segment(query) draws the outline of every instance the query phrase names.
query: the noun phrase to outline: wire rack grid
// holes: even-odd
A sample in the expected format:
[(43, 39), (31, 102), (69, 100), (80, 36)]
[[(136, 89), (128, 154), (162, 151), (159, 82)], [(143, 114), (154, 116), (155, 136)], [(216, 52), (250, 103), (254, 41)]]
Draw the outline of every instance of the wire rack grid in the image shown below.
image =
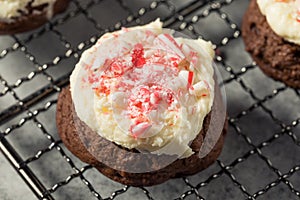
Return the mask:
[[(86, 1), (72, 0), (70, 7), (65, 13), (56, 17), (40, 29), (24, 34), (0, 37), (0, 147), (1, 151), (39, 199), (183, 199), (300, 199), (300, 155), (300, 142), (298, 138), (300, 133), (300, 91), (288, 87), (265, 76), (251, 59), (244, 49), (240, 28), (242, 16), (249, 2), (244, 0), (226, 0), (204, 1), (192, 0), (185, 1), (173, 0), (92, 0)], [(58, 137), (55, 125), (55, 109), (57, 95), (63, 87), (68, 86), (68, 77), (83, 51), (93, 45), (99, 36), (107, 32), (116, 30), (124, 26), (144, 24), (159, 17), (163, 20), (164, 26), (183, 32), (194, 38), (200, 37), (214, 42), (216, 50), (216, 63), (224, 79), (221, 85), (227, 91), (229, 119), (229, 130), (222, 154), (215, 164), (206, 170), (194, 176), (169, 181), (159, 186), (135, 188), (112, 182), (95, 170), (92, 166), (82, 163), (69, 152)]]

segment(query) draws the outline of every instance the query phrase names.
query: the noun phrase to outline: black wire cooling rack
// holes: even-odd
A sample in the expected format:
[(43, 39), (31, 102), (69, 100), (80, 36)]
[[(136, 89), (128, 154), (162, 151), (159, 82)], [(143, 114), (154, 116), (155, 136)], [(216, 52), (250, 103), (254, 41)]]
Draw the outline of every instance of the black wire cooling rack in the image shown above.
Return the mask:
[[(1, 151), (39, 199), (241, 199), (300, 199), (300, 139), (300, 91), (292, 89), (265, 76), (251, 59), (244, 49), (240, 28), (242, 17), (250, 1), (244, 0), (219, 0), (213, 1), (183, 0), (72, 0), (68, 10), (37, 30), (24, 34), (0, 37), (0, 147)], [(194, 38), (201, 37), (214, 43), (216, 48), (216, 63), (224, 79), (222, 86), (226, 89), (230, 125), (223, 151), (217, 162), (207, 169), (191, 177), (171, 180), (158, 186), (136, 188), (122, 185), (109, 180), (90, 166), (81, 162), (66, 149), (57, 134), (55, 123), (55, 113), (56, 99), (61, 88), (68, 85), (68, 77), (83, 51), (95, 43), (98, 37), (106, 32), (115, 30), (121, 27), (147, 23), (157, 18), (161, 18), (165, 26), (185, 33)]]

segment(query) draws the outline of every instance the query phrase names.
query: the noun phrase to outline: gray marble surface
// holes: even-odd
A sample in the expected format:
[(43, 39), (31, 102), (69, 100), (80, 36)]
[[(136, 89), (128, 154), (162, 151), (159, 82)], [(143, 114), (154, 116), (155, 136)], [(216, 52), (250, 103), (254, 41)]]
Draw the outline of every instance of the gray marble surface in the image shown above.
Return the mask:
[[(224, 86), (226, 91), (228, 114), (232, 118), (238, 115), (242, 115), (235, 127), (230, 125), (223, 151), (218, 161), (225, 165), (229, 165), (238, 158), (242, 158), (255, 148), (250, 144), (257, 145), (263, 143), (276, 134), (281, 132), (281, 124), (291, 125), (294, 120), (300, 117), (300, 98), (296, 91), (285, 87), (282, 83), (276, 82), (264, 75), (257, 66), (241, 75), (239, 80), (234, 80)], [(241, 188), (234, 184), (234, 179), (243, 186), (247, 193), (252, 195), (263, 189), (269, 184), (277, 181), (278, 175), (271, 167), (278, 169), (283, 174), (287, 173), (295, 166), (300, 164), (300, 149), (288, 134), (282, 134), (275, 140), (261, 148), (261, 157), (256, 152), (244, 161), (228, 169), (232, 176), (225, 173), (214, 179), (207, 186), (199, 188), (199, 194), (207, 200), (238, 200), (247, 198)], [(34, 56), (39, 64), (51, 63), (57, 55), (64, 55), (67, 49), (60, 41), (55, 31), (48, 31), (27, 44), (25, 53), (20, 49), (9, 54), (0, 60), (0, 75), (10, 84), (15, 84), (21, 77), (25, 77), (38, 68), (30, 60), (29, 53)], [(95, 22), (105, 28), (110, 26), (130, 15), (115, 1), (106, 0), (88, 9), (88, 13), (95, 21), (88, 20), (85, 15), (80, 14), (55, 27), (68, 41), (73, 49), (83, 41), (87, 40), (99, 31), (94, 25)], [(55, 148), (44, 154), (36, 161), (31, 162), (29, 166), (46, 188), (52, 188), (59, 182), (63, 182), (76, 172), (60, 154), (65, 153), (74, 163), (78, 170), (87, 165), (73, 156), (61, 143), (59, 149)], [(29, 120), (19, 128), (13, 130), (6, 138), (12, 145), (24, 160), (36, 155), (39, 151), (48, 147), (51, 143), (33, 120)], [(0, 200), (37, 199), (0, 152)], [(227, 67), (218, 64), (218, 68), (224, 79), (229, 80), (231, 76), (230, 71), (243, 72), (243, 67), (252, 63), (251, 57), (245, 52), (242, 37), (231, 41), (219, 50), (225, 58)], [(29, 81), (14, 90), (21, 99), (49, 84), (48, 75), (52, 76), (55, 80), (71, 71), (77, 61), (77, 57), (71, 57), (44, 71), (48, 74), (39, 74)], [(198, 21), (194, 26), (195, 30), (209, 40), (218, 43), (226, 36), (230, 36), (234, 33), (215, 11), (207, 17)], [(288, 200), (298, 199), (291, 188), (300, 191), (300, 172), (295, 172), (286, 179), (291, 185), (281, 182), (256, 199)], [(77, 177), (53, 192), (53, 197), (59, 200), (96, 199), (81, 179)], [(177, 198), (191, 188), (181, 179), (176, 179), (157, 186), (146, 188), (154, 199), (167, 200)], [(84, 176), (101, 196), (105, 198), (110, 196), (113, 192), (125, 186), (111, 181), (93, 169), (85, 171)], [(43, 112), (39, 113), (36, 119), (55, 140), (59, 140), (55, 123), (55, 104)], [(243, 14), (247, 7), (249, 0), (233, 0), (232, 4), (222, 7), (221, 11), (227, 13), (229, 18), (240, 27)], [(217, 162), (202, 172), (188, 178), (189, 182), (194, 186), (209, 179), (212, 175), (217, 175), (222, 166)], [(117, 199), (147, 199), (142, 189), (130, 187), (127, 192), (115, 198)], [(141, 17), (142, 23), (154, 19), (158, 16), (163, 17), (171, 14), (163, 5), (154, 11), (147, 13)], [(141, 7), (151, 4), (151, 0), (124, 0), (135, 14)], [(9, 92), (0, 98), (0, 111), (4, 110), (17, 102)], [(16, 40), (10, 36), (0, 36), (0, 54), (4, 49), (12, 47)], [(1, 132), (18, 123), (28, 114), (22, 113), (6, 123), (0, 125)], [(256, 108), (244, 113), (249, 108), (279, 88), (283, 88), (280, 93)], [(45, 106), (47, 102), (57, 99), (57, 94), (53, 94), (29, 109), (34, 111)], [(300, 126), (291, 127), (290, 135), (300, 137)], [(204, 6), (191, 14), (185, 20), (191, 19), (194, 15), (203, 13), (209, 6)], [(58, 19), (77, 9), (73, 0), (68, 11), (53, 20)], [(172, 0), (177, 9), (190, 1)], [(241, 86), (241, 81), (254, 92), (256, 99), (246, 90)], [(15, 36), (23, 42), (32, 32)], [(81, 0), (80, 4), (84, 7), (89, 1)], [(181, 23), (175, 23), (171, 28), (178, 28)], [(194, 194), (185, 199), (197, 199)], [(0, 83), (0, 92), (4, 89), (4, 85)], [(268, 162), (262, 159), (262, 156), (268, 158)], [(186, 34), (192, 34), (185, 30)], [(272, 116), (268, 111), (272, 111)]]
[(34, 195), (29, 188), (19, 176), (17, 173), (11, 166), (2, 154), (1, 153), (0, 160), (0, 172), (1, 170), (0, 177), (1, 182), (0, 187), (0, 199), (3, 200), (17, 200), (26, 199), (30, 200), (31, 199), (36, 199)]

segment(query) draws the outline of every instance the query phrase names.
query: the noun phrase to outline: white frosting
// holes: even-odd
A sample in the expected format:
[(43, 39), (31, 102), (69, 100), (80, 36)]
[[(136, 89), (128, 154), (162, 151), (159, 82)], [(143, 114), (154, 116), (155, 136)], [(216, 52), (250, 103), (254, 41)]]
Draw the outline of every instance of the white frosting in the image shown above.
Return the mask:
[(300, 45), (300, 0), (280, 0), (282, 1), (274, 0), (257, 0), (260, 10), (266, 17), (268, 23), (275, 33), (282, 37), (286, 40), (293, 43)]
[[(26, 8), (26, 6), (33, 0), (0, 0), (0, 20), (10, 22), (14, 21), (13, 20), (13, 18), (21, 16), (21, 13), (26, 13), (28, 12)], [(47, 3), (48, 3), (48, 5), (46, 9), (46, 13), (48, 18), (51, 18), (53, 13), (53, 6), (56, 0), (34, 0), (31, 5), (34, 7)]]
[[(70, 85), (73, 103), (78, 117), (94, 130), (101, 136), (122, 146), (130, 149), (134, 148), (160, 155), (160, 154), (177, 155), (181, 158), (188, 157), (194, 153), (189, 145), (200, 132), (205, 117), (211, 110), (214, 97), (214, 85), (212, 61), (214, 54), (211, 43), (199, 39), (195, 40), (180, 38), (172, 38), (170, 30), (162, 29), (162, 23), (158, 20), (147, 25), (131, 28), (103, 35), (93, 47), (85, 51), (70, 78)], [(135, 59), (137, 54), (143, 54)]]

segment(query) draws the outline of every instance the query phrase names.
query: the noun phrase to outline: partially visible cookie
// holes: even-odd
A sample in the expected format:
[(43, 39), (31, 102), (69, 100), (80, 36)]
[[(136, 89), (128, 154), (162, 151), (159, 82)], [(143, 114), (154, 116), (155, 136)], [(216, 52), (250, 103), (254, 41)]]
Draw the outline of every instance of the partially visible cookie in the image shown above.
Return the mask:
[[(18, 16), (13, 16), (13, 15), (6, 19), (1, 19), (0, 17), (0, 34), (14, 34), (28, 31), (38, 27), (44, 24), (45, 23), (53, 16), (64, 11), (68, 6), (69, 2), (69, 0), (55, 0), (55, 1), (51, 3), (53, 4), (49, 3), (34, 4), (35, 1), (30, 1), (26, 0), (28, 1), (28, 3), (25, 8), (27, 10), (18, 10)], [(1, 9), (7, 9), (3, 7), (1, 8), (0, 6), (0, 13), (2, 12)], [(50, 0), (48, 1), (51, 2)]]
[[(252, 0), (247, 11), (244, 16), (242, 27), (242, 34), (246, 47), (246, 49), (257, 63), (264, 73), (276, 80), (284, 82), (288, 86), (296, 88), (300, 88), (300, 45), (288, 41), (284, 38), (275, 33), (270, 26), (266, 18), (261, 12), (256, 0)], [(286, 30), (292, 27), (286, 26)], [(278, 13), (273, 13), (276, 15), (281, 15)], [(299, 23), (300, 28), (300, 22), (295, 22), (296, 24)], [(285, 4), (282, 1), (281, 4)]]

